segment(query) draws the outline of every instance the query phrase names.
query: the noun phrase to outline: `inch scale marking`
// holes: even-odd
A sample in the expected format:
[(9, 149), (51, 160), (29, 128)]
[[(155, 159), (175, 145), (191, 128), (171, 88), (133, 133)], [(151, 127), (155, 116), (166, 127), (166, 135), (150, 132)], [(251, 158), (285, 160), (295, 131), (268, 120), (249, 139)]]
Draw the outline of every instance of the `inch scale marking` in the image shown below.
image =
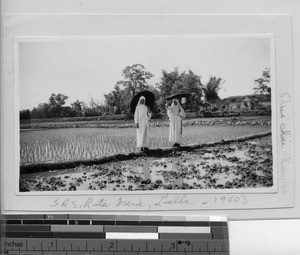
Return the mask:
[(229, 255), (229, 245), (227, 219), (222, 217), (162, 216), (158, 216), (84, 215), (11, 215), (2, 217), (1, 224), (5, 229), (5, 234), (2, 245), (4, 254), (17, 255), (93, 255), (99, 254), (110, 255), (172, 255)]

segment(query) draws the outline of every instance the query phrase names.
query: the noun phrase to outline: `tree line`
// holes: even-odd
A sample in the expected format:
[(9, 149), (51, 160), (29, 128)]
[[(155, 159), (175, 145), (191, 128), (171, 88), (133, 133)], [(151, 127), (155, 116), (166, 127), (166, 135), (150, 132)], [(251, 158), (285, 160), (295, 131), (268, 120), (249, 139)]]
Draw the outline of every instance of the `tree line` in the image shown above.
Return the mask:
[[(29, 109), (20, 111), (20, 119), (52, 118), (73, 117), (79, 117), (98, 116), (116, 114), (123, 114), (129, 118), (133, 116), (130, 111), (130, 103), (134, 95), (139, 92), (145, 90), (153, 91), (156, 99), (156, 103), (153, 110), (154, 114), (160, 114), (165, 111), (166, 97), (172, 94), (179, 93), (190, 93), (184, 106), (185, 110), (190, 111), (198, 111), (201, 105), (214, 103), (220, 100), (218, 93), (224, 81), (221, 77), (211, 76), (206, 84), (203, 84), (200, 76), (196, 74), (191, 70), (187, 72), (181, 72), (176, 68), (170, 72), (162, 69), (162, 75), (158, 83), (153, 86), (149, 84), (149, 81), (154, 75), (141, 64), (134, 64), (126, 67), (122, 70), (122, 80), (116, 82), (112, 91), (105, 95), (105, 103), (101, 104), (97, 104), (93, 99), (87, 105), (85, 102), (77, 100), (71, 103), (71, 106), (65, 106), (68, 96), (61, 94), (52, 94), (47, 103), (42, 103), (30, 110)], [(269, 89), (268, 85), (270, 77), (268, 68), (263, 73), (262, 78), (255, 80), (257, 87), (254, 93), (264, 93)]]

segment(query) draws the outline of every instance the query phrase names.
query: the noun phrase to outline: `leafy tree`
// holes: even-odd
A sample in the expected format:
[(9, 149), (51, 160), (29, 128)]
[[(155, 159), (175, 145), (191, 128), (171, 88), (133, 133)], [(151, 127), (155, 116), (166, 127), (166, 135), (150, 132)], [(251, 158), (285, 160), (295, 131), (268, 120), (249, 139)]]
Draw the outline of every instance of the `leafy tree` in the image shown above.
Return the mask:
[(109, 110), (109, 112), (117, 114), (123, 113), (122, 114), (130, 115), (130, 103), (134, 95), (141, 91), (146, 90), (150, 90), (154, 88), (148, 84), (148, 80), (152, 78), (153, 74), (145, 69), (144, 65), (138, 64), (133, 64), (135, 65), (128, 66), (123, 69), (122, 74), (125, 80), (117, 81), (114, 87), (114, 90), (109, 93), (105, 95), (105, 102)]
[(122, 76), (124, 77), (124, 80), (120, 81), (117, 82), (117, 85), (123, 86), (129, 91), (131, 96), (133, 97), (136, 93), (140, 92), (140, 91), (148, 89), (149, 85), (148, 86), (147, 80), (151, 79), (154, 75), (150, 72), (146, 70), (144, 66), (140, 64), (133, 64), (133, 65), (125, 67), (122, 72)]
[(205, 101), (209, 103), (212, 103), (217, 101), (220, 99), (218, 93), (221, 87), (221, 86), (225, 81), (222, 80), (222, 78), (216, 78), (214, 75), (212, 78), (211, 76), (208, 82), (203, 88), (205, 97)]
[(83, 101), (76, 100), (75, 102), (71, 103), (71, 108), (74, 116), (79, 117), (81, 117), (83, 114), (84, 105), (85, 105)]
[(157, 87), (161, 94), (161, 96), (165, 98), (166, 97), (172, 93), (172, 90), (175, 83), (180, 81), (180, 75), (178, 71), (178, 70), (177, 66), (173, 71), (169, 73), (165, 70), (162, 70), (162, 76), (159, 83), (158, 82)]
[(160, 93), (160, 98), (158, 104), (161, 110), (165, 109), (166, 97), (172, 94), (179, 93), (189, 93), (190, 95), (187, 101), (187, 108), (191, 110), (197, 110), (199, 106), (203, 92), (202, 93), (203, 86), (201, 82), (201, 77), (195, 74), (190, 70), (186, 73), (184, 72), (180, 74), (177, 67), (172, 72), (168, 73), (167, 71), (163, 70), (161, 79), (157, 85), (157, 87)]
[(77, 113), (71, 108), (73, 107), (68, 106), (64, 106), (61, 108), (60, 117), (79, 117), (75, 114)]
[(255, 92), (253, 93), (256, 94), (268, 94), (270, 95), (271, 93), (270, 80), (271, 79), (270, 74), (270, 68), (266, 68), (262, 73), (262, 76), (254, 81), (256, 87), (253, 88)]
[(103, 105), (98, 103), (91, 97), (89, 104), (83, 103), (82, 110), (83, 108), (83, 112), (82, 114), (87, 117), (90, 116), (101, 116), (107, 112), (109, 112), (109, 107), (107, 105)]
[(128, 94), (128, 89), (126, 94), (126, 89), (121, 89), (119, 84), (118, 83), (114, 86), (114, 90), (112, 91), (108, 94), (104, 95), (105, 96), (106, 104), (110, 109), (110, 111), (116, 113), (114, 114), (119, 114), (123, 112), (126, 108), (127, 106), (127, 102), (126, 98)]
[[(195, 74), (190, 70), (186, 74), (185, 72), (181, 74), (182, 83), (184, 84), (184, 88), (182, 88), (182, 92), (186, 92), (190, 94), (190, 97), (188, 97), (187, 102), (187, 106), (189, 110), (196, 111), (199, 109), (199, 105), (201, 104), (201, 100), (203, 95), (203, 86), (201, 82), (201, 77)], [(177, 93), (177, 92), (172, 90), (173, 93)], [(178, 91), (179, 94), (181, 92), (179, 91)]]
[(35, 106), (31, 111), (31, 118), (35, 119), (42, 118), (49, 118), (53, 117), (51, 116), (49, 104), (45, 103), (43, 103), (39, 104), (36, 108)]
[(57, 95), (53, 93), (49, 99), (49, 104), (50, 112), (53, 118), (54, 117), (62, 117), (62, 108), (64, 104), (65, 106), (66, 101), (68, 98), (69, 97), (62, 94), (57, 94)]
[(69, 117), (69, 115), (73, 115), (71, 113), (71, 108), (64, 107), (64, 103), (65, 104), (68, 97), (62, 94), (57, 94), (57, 95), (53, 93), (50, 97), (48, 103), (41, 103), (36, 107), (33, 108), (30, 113), (32, 119), (33, 118), (46, 118), (65, 117)]
[(31, 115), (30, 114), (30, 110), (28, 109), (24, 110), (21, 110), (19, 114), (20, 114), (20, 120), (23, 120), (30, 119)]
[(56, 95), (56, 94), (53, 93), (49, 99), (49, 106), (55, 108), (55, 107), (59, 108), (57, 107), (62, 107), (65, 103), (68, 98), (68, 96), (63, 95), (65, 94), (60, 94), (60, 93)]

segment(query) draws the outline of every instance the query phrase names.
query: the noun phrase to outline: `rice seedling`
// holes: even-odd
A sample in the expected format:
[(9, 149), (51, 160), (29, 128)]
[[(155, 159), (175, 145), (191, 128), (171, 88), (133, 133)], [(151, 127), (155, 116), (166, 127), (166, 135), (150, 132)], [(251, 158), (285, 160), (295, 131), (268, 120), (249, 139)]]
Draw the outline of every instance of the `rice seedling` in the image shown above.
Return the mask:
[[(136, 132), (135, 128), (117, 128), (113, 129), (103, 128), (81, 128), (73, 129), (58, 129), (31, 131), (22, 131), (20, 135), (20, 151), (21, 163), (51, 162), (97, 158), (107, 155), (132, 152), (136, 150)], [(270, 131), (270, 126), (246, 125), (238, 126), (188, 126), (183, 128), (182, 145), (204, 143), (222, 140), (223, 139), (230, 139), (246, 135)], [(151, 127), (150, 148), (162, 148), (171, 146), (168, 140), (168, 127)]]

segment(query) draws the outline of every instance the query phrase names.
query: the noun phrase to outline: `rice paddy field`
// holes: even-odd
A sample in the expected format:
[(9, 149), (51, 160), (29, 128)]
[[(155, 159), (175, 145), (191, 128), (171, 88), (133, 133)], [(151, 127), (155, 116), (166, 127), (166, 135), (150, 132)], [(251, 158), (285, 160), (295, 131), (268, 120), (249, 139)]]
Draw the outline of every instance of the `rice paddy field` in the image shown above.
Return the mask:
[[(20, 133), (20, 164), (33, 163), (70, 161), (74, 160), (98, 158), (104, 156), (132, 152), (136, 151), (136, 128), (64, 128), (62, 129), (30, 130), (22, 130)], [(217, 126), (184, 126), (183, 132), (182, 145), (194, 144), (198, 144), (210, 142), (219, 141), (223, 139), (230, 139), (248, 135), (271, 131), (271, 125), (233, 125), (229, 126), (223, 125)], [(169, 147), (172, 145), (168, 142), (168, 127), (150, 127), (151, 136), (150, 141), (150, 149)]]
[(26, 192), (31, 191), (82, 191), (84, 190), (127, 191), (162, 190), (228, 189), (267, 188), (273, 186), (272, 149), (271, 135), (247, 141), (220, 145), (210, 148), (202, 148), (192, 151), (174, 151), (170, 157), (158, 158), (144, 156), (140, 158), (89, 166), (79, 166), (75, 168), (22, 175), (20, 179), (20, 191)]

